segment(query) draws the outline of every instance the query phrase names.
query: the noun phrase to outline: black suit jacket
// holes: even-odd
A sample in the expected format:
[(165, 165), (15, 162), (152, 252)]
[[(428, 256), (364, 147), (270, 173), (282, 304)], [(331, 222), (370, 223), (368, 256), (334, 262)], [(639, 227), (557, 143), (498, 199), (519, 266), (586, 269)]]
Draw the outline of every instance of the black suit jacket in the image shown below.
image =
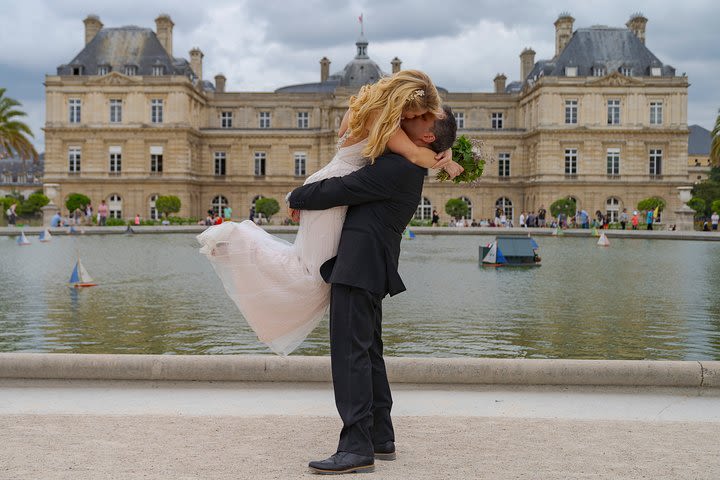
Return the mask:
[(386, 154), (377, 158), (374, 164), (362, 168), (346, 176), (330, 178), (297, 188), (290, 194), (289, 203), (291, 208), (302, 210), (321, 210), (343, 205), (350, 205), (343, 227), (337, 256), (322, 265), (320, 271), (326, 282), (350, 285), (383, 295), (387, 294), (394, 295), (406, 289), (398, 273), (398, 264), (402, 233), (416, 211), (422, 192), (425, 170), (396, 154)]

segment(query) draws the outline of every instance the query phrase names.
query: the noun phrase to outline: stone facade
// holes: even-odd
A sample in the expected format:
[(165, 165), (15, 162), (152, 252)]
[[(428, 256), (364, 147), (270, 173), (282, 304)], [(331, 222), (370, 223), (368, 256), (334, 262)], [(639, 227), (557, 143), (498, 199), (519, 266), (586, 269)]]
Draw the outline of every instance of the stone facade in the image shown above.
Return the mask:
[[(116, 214), (128, 219), (138, 213), (145, 219), (155, 214), (152, 201), (156, 195), (177, 195), (182, 200), (181, 216), (203, 217), (206, 210), (230, 204), (236, 218), (246, 217), (255, 199), (261, 196), (279, 199), (331, 159), (336, 147), (337, 131), (350, 97), (359, 87), (348, 79), (363, 65), (380, 70), (367, 56), (367, 39), (357, 40), (358, 55), (340, 73), (329, 75), (329, 60), (322, 58), (320, 83), (285, 87), (273, 92), (225, 92), (225, 76), (215, 76), (215, 85), (202, 79), (202, 51), (193, 48), (190, 62), (172, 56), (172, 21), (165, 15), (156, 20), (161, 39), (152, 30), (129, 27), (132, 31), (102, 28), (86, 34), (86, 48), (69, 64), (58, 67), (58, 75), (46, 76), (47, 108), (45, 182), (59, 185), (58, 204), (74, 191), (88, 195), (96, 205), (104, 198)], [(484, 140), (494, 156), (477, 186), (442, 183), (428, 176), (417, 217), (427, 219), (434, 207), (444, 216), (444, 206), (448, 199), (462, 197), (471, 205), (473, 219), (493, 217), (497, 205), (504, 205), (510, 217), (548, 205), (562, 197), (573, 196), (588, 212), (632, 210), (643, 197), (661, 196), (668, 204), (663, 221), (673, 222), (673, 211), (680, 207), (676, 187), (688, 184), (687, 77), (675, 75), (672, 67), (664, 66), (644, 47), (644, 24), (632, 23), (634, 29), (608, 29), (603, 33), (592, 28), (572, 32), (572, 17), (564, 13), (556, 24), (557, 52), (551, 61), (534, 61), (535, 52), (526, 48), (520, 55), (523, 78), (506, 86), (504, 74), (496, 76), (494, 93), (440, 92), (460, 120), (459, 134)], [(591, 39), (630, 43), (630, 52), (641, 51), (635, 64), (626, 59), (600, 68), (593, 58), (588, 72), (561, 66), (565, 54), (574, 52), (583, 34)], [(167, 59), (154, 65), (141, 58), (106, 58), (94, 35), (108, 42), (117, 37), (167, 50)], [(394, 72), (401, 67), (397, 57), (391, 67)]]

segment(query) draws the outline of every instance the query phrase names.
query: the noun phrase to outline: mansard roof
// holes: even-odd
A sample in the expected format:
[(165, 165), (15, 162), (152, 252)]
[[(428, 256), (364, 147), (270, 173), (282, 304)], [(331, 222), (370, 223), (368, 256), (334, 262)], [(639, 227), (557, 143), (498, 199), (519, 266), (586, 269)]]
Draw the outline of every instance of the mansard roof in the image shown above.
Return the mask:
[(525, 80), (537, 78), (543, 76), (566, 76), (566, 67), (577, 67), (577, 76), (593, 76), (596, 69), (604, 69), (606, 74), (619, 71), (624, 68), (630, 68), (632, 76), (651, 76), (651, 68), (660, 68), (661, 76), (675, 76), (675, 68), (662, 63), (633, 32), (626, 28), (612, 28), (604, 26), (594, 26), (589, 28), (578, 29), (573, 34), (568, 43), (559, 55), (552, 59), (538, 61)]
[(709, 156), (712, 140), (712, 136), (710, 131), (698, 125), (689, 125), (688, 150), (688, 154), (693, 155), (698, 155)]
[(127, 26), (118, 28), (102, 28), (96, 35), (70, 63), (57, 67), (57, 75), (73, 75), (73, 67), (82, 67), (82, 75), (97, 75), (99, 67), (110, 67), (110, 71), (115, 71), (123, 73), (126, 66), (136, 66), (136, 75), (152, 75), (154, 67), (162, 66), (165, 75), (185, 75), (192, 79), (194, 75), (188, 61), (184, 59), (170, 56), (160, 42), (155, 33), (150, 29), (133, 26)]

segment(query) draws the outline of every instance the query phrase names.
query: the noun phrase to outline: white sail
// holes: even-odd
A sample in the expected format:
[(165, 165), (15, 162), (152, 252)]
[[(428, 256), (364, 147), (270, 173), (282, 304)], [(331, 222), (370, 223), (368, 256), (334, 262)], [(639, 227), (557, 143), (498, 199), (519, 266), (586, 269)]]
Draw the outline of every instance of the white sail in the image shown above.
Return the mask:
[(40, 241), (43, 242), (48, 242), (51, 240), (52, 236), (49, 231), (50, 230), (45, 229), (44, 231), (40, 233), (39, 238)]
[(492, 242), (490, 250), (483, 259), (484, 264), (485, 263), (489, 263), (493, 264), (496, 263), (497, 249), (497, 242), (495, 241), (496, 242)]
[(78, 270), (80, 281), (79, 283), (90, 283), (94, 282), (93, 278), (92, 278), (84, 267), (79, 259), (78, 260)]
[(609, 246), (609, 241), (607, 237), (604, 233), (602, 233), (597, 243), (597, 245), (602, 246)]

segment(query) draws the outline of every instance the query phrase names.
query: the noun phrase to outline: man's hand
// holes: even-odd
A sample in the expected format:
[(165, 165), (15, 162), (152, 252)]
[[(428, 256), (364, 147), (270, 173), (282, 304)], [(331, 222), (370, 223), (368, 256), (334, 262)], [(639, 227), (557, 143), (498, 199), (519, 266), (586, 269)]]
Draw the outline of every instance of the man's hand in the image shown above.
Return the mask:
[(455, 162), (451, 160), (449, 164), (444, 167), (444, 169), (448, 174), (451, 180), (452, 179), (456, 177), (461, 174), (464, 170), (462, 166)]
[(435, 160), (438, 160), (436, 164), (431, 167), (434, 169), (444, 169), (448, 164), (452, 162), (452, 149), (449, 149), (440, 153), (435, 156)]
[(300, 210), (293, 209), (289, 207), (288, 208), (288, 214), (292, 221), (296, 223), (300, 223)]

